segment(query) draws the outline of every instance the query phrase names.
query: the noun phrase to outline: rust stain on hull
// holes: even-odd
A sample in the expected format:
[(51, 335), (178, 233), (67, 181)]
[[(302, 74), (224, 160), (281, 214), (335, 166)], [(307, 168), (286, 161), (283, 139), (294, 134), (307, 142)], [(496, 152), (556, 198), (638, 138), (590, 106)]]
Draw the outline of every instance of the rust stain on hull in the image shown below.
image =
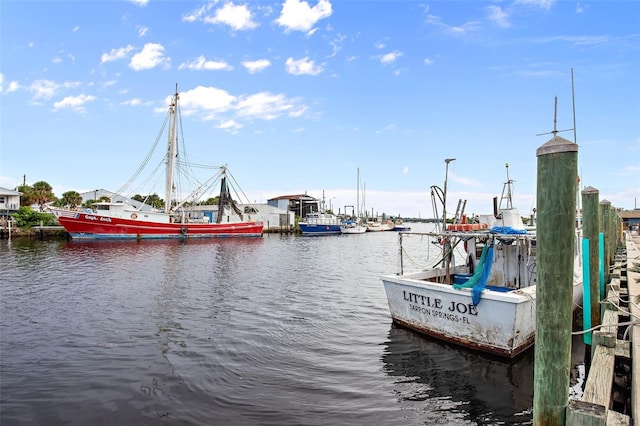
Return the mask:
[(490, 354), (505, 358), (514, 358), (521, 354), (534, 345), (535, 336), (531, 336), (519, 346), (514, 348), (508, 349), (482, 344), (446, 334), (440, 333), (393, 317), (393, 322), (401, 326), (435, 338), (441, 340), (476, 351)]

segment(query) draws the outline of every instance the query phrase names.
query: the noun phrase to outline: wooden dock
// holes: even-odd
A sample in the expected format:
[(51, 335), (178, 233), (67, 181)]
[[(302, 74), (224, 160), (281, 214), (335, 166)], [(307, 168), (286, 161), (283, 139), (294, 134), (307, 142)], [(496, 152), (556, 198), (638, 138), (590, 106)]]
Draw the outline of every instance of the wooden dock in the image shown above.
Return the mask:
[(625, 236), (625, 248), (616, 255), (612, 277), (606, 288), (606, 296), (602, 309), (602, 319), (600, 329), (593, 332), (591, 365), (588, 374), (582, 399), (569, 401), (566, 413), (566, 425), (627, 425), (640, 424), (640, 240), (640, 236), (631, 236), (628, 232)]

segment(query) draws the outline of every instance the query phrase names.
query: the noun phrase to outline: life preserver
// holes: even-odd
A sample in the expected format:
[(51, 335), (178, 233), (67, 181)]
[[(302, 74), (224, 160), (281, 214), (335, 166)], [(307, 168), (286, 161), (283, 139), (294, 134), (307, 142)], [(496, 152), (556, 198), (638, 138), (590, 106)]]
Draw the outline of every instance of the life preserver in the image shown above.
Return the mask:
[(180, 229), (181, 234), (186, 235), (188, 232), (188, 227), (186, 226), (181, 227), (181, 231)]
[(137, 215), (136, 213), (132, 213), (131, 215), (131, 219), (137, 219)]

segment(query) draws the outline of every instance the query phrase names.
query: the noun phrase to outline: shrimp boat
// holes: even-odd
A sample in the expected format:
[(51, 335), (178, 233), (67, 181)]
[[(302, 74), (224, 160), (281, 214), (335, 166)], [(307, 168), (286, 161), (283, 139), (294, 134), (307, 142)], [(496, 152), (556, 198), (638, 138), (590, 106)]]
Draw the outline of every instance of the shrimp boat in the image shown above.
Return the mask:
[[(506, 358), (515, 357), (534, 345), (536, 321), (535, 311), (536, 293), (536, 230), (526, 228), (518, 211), (512, 204), (512, 181), (507, 178), (500, 203), (494, 197), (494, 213), (489, 221), (467, 220), (463, 213), (465, 203), (460, 200), (453, 223), (448, 223), (445, 209), (447, 180), (445, 175), (445, 191), (432, 185), (431, 194), (436, 208), (438, 197), (443, 207), (442, 224), (437, 224), (434, 231), (425, 233), (399, 233), (399, 273), (381, 277), (386, 293), (390, 312), (393, 322), (432, 337), (471, 349)], [(413, 237), (418, 237), (423, 248), (425, 240), (430, 247), (437, 247), (435, 264), (418, 271), (405, 271), (409, 259), (416, 259), (405, 254), (408, 242)], [(574, 272), (574, 300), (580, 300), (582, 293), (582, 275)], [(447, 169), (453, 159), (446, 159)]]
[[(161, 209), (152, 208), (145, 204), (135, 203), (125, 196), (118, 200), (101, 201), (94, 204), (92, 208), (84, 209), (48, 207), (72, 238), (144, 239), (149, 238), (202, 238), (225, 237), (261, 237), (263, 232), (263, 222), (252, 220), (251, 215), (257, 212), (256, 208), (248, 206), (241, 210), (231, 194), (232, 188), (238, 195), (234, 179), (225, 166), (220, 167), (214, 175), (196, 183), (189, 189), (177, 187), (186, 179), (178, 179), (182, 174), (195, 177), (194, 166), (186, 161), (186, 152), (178, 153), (179, 95), (177, 89), (171, 100), (165, 125), (168, 122), (168, 139), (167, 148), (160, 161), (160, 165), (165, 164), (165, 202)], [(210, 189), (220, 182), (216, 210), (213, 206), (205, 207), (214, 197), (205, 198)], [(150, 152), (144, 164), (153, 156)]]

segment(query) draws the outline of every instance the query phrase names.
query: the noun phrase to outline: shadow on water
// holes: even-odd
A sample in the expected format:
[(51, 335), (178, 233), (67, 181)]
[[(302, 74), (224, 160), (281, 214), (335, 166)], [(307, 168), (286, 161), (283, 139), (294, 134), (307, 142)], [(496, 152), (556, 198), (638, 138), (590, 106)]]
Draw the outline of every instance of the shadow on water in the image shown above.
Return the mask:
[(441, 409), (450, 413), (455, 410), (459, 415), (461, 422), (473, 422), (480, 425), (501, 424), (531, 424), (533, 402), (534, 374), (534, 351), (530, 350), (514, 360), (506, 360), (498, 359), (452, 346), (392, 324), (383, 356), (384, 370), (387, 374), (398, 378), (396, 382), (398, 397), (403, 403), (412, 404), (416, 401), (437, 401)]

